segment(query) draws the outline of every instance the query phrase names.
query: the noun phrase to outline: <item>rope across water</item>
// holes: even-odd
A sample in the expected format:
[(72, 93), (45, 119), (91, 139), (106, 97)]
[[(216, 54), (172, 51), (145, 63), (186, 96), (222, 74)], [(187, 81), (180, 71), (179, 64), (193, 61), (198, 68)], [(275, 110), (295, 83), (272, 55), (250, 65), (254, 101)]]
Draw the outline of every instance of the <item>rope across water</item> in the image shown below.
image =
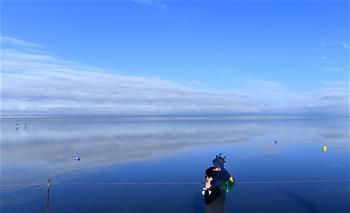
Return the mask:
[[(190, 182), (135, 182), (70, 182), (52, 181), (51, 179), (51, 185), (202, 185), (205, 183), (203, 182), (194, 182), (196, 181)], [(350, 179), (319, 179), (317, 180), (281, 180), (259, 181), (235, 181), (235, 184), (290, 184), (313, 183), (350, 183)], [(2, 184), (1, 183), (0, 188), (23, 188), (28, 187), (47, 186), (47, 183), (34, 183), (32, 184)]]

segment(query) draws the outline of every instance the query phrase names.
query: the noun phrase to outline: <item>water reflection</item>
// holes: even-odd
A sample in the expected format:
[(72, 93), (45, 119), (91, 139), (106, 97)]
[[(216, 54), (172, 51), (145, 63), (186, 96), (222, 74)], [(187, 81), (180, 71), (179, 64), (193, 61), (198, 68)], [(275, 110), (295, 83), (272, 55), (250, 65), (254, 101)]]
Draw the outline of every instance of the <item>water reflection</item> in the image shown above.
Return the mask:
[[(214, 155), (223, 150), (229, 157), (230, 172), (242, 180), (261, 180), (315, 178), (349, 178), (348, 172), (343, 168), (348, 168), (349, 133), (348, 119), (321, 120), (323, 119), (312, 120), (226, 121), (219, 120), (201, 121), (137, 121), (127, 122), (107, 121), (53, 120), (1, 120), (1, 158), (2, 162), (1, 183), (5, 186), (16, 184), (45, 183), (49, 175), (59, 179), (71, 178), (77, 181), (87, 182), (102, 181), (142, 181), (146, 180), (161, 181), (180, 181), (197, 180), (203, 177), (203, 169), (207, 167)], [(152, 187), (152, 196), (146, 199), (147, 193), (141, 190), (136, 193), (128, 192), (127, 196), (120, 198), (120, 192), (125, 193), (128, 187), (138, 188), (138, 186), (119, 186), (112, 188), (105, 186), (73, 187), (56, 185), (54, 189), (56, 208), (65, 211), (75, 203), (66, 204), (66, 195), (77, 201), (75, 212), (82, 211), (88, 204), (90, 208), (107, 207), (120, 212), (132, 207), (123, 205), (134, 199), (145, 199), (134, 206), (135, 209), (158, 209), (148, 205), (156, 199), (164, 199), (163, 210), (176, 209), (181, 206), (180, 211), (196, 212), (201, 210), (200, 201), (195, 195), (200, 194), (201, 186), (176, 186), (172, 188), (174, 194), (168, 194), (163, 187)], [(322, 204), (301, 193), (305, 191), (295, 192), (293, 187), (273, 191), (273, 188), (253, 188), (249, 186), (239, 186), (235, 196), (236, 205), (229, 208), (240, 210), (256, 205), (261, 207), (262, 199), (268, 202), (286, 197), (287, 201), (281, 200), (280, 206), (273, 204), (264, 204), (266, 208), (271, 210), (282, 209), (294, 202), (308, 210), (317, 212)], [(15, 209), (32, 209), (37, 212), (45, 201), (46, 186), (34, 187), (0, 188), (3, 204), (10, 212)], [(319, 185), (309, 190), (314, 190), (313, 196), (319, 194), (324, 196), (319, 199), (329, 199), (324, 194), (331, 194), (342, 202), (339, 209), (345, 209), (344, 205), (349, 188), (348, 184), (326, 187)], [(330, 151), (324, 154), (322, 148), (325, 143)], [(85, 203), (86, 195), (91, 197), (91, 204)], [(255, 201), (249, 196), (262, 193)], [(116, 196), (119, 200), (118, 205), (112, 205)], [(76, 155), (81, 156), (81, 161), (75, 162)], [(180, 194), (182, 205), (178, 204), (179, 197), (176, 193)], [(177, 201), (168, 200), (172, 197), (176, 197)], [(106, 204), (105, 199), (109, 199), (110, 203)], [(264, 195), (267, 190), (270, 197)], [(27, 123), (26, 130), (22, 124)], [(111, 198), (105, 198), (106, 193)], [(81, 194), (80, 190), (87, 191)], [(182, 172), (187, 172), (184, 177)], [(161, 161), (166, 158), (167, 162)], [(295, 210), (299, 209), (289, 206)]]
[[(256, 149), (245, 156), (252, 156), (277, 153), (287, 147), (289, 143), (311, 144), (313, 143), (318, 145), (329, 144), (332, 151), (343, 152), (348, 152), (348, 134), (347, 127), (341, 119), (342, 125), (335, 126), (339, 121), (331, 123), (332, 127), (317, 122), (305, 124), (305, 121), (265, 122), (214, 121), (204, 122), (175, 121), (169, 122), (84, 122), (59, 120), (61, 121), (47, 121), (28, 120), (22, 121), (2, 120), (2, 138), (1, 142), (2, 154), (2, 182), (21, 182), (22, 174), (31, 173), (34, 181), (36, 176), (60, 175), (76, 169), (77, 165), (74, 161), (75, 156), (79, 155), (82, 159), (79, 163), (79, 170), (105, 167), (111, 165), (157, 158), (164, 156), (172, 155), (191, 148), (212, 146), (217, 147), (228, 145), (233, 147), (242, 146), (252, 146)], [(22, 128), (16, 130), (16, 123), (27, 123), (26, 129)], [(17, 174), (14, 179), (13, 173)], [(279, 140), (278, 144), (273, 142)]]

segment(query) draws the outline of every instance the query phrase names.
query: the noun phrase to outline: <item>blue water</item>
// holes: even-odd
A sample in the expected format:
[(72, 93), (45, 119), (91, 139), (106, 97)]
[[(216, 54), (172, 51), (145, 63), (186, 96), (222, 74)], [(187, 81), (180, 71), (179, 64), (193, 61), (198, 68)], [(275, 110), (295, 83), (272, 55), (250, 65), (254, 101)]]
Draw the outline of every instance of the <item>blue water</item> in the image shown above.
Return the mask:
[[(226, 208), (227, 212), (349, 212), (350, 182), (297, 182), (283, 183), (284, 181), (305, 180), (349, 180), (349, 118), (301, 118), (299, 119), (235, 119), (183, 120), (148, 120), (78, 119), (1, 119), (1, 212), (44, 212), (46, 207), (48, 176), (52, 181), (50, 196), (49, 212), (195, 212), (204, 212), (204, 204), (201, 192), (205, 169), (211, 166), (211, 162), (215, 155), (222, 152), (226, 157), (226, 169), (237, 179), (236, 189), (227, 193)], [(322, 151), (325, 144), (328, 148), (327, 152)], [(75, 161), (75, 156), (80, 156), (80, 161)], [(105, 183), (130, 183), (128, 184), (103, 184)], [(268, 181), (282, 181), (274, 184)]]

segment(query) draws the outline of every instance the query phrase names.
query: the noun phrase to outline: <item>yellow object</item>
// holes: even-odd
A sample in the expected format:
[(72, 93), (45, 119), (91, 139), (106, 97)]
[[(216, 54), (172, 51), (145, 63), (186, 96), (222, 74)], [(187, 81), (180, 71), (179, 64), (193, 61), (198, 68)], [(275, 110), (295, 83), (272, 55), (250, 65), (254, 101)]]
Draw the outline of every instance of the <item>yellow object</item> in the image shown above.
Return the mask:
[(325, 144), (323, 147), (323, 151), (326, 152), (327, 150), (327, 146)]
[(232, 182), (234, 182), (234, 178), (232, 177), (231, 177), (228, 179)]

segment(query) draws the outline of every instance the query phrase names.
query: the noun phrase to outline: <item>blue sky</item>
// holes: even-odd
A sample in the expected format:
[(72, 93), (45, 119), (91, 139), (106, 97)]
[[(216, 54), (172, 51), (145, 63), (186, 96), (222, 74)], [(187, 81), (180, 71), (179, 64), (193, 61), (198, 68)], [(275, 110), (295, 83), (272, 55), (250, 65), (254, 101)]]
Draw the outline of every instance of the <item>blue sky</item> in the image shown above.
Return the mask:
[[(192, 92), (198, 91), (208, 99), (208, 92), (223, 95), (233, 93), (248, 100), (248, 104), (258, 111), (267, 110), (263, 106), (278, 106), (278, 108), (300, 108), (318, 105), (311, 98), (316, 94), (338, 95), (327, 100), (332, 103), (341, 97), (342, 110), (348, 97), (349, 63), (349, 1), (153, 1), (142, 0), (132, 1), (2, 1), (2, 50), (3, 72), (10, 73), (25, 67), (23, 76), (29, 76), (30, 61), (17, 59), (18, 54), (47, 54), (55, 60), (78, 64), (117, 77), (140, 78), (178, 87), (185, 87)], [(21, 105), (15, 98), (16, 92), (6, 86), (7, 75), (3, 75), (3, 90), (14, 95), (10, 97), (4, 96), (3, 101), (11, 100)], [(169, 101), (174, 93), (170, 92), (165, 100), (161, 100), (157, 105)], [(18, 99), (28, 102), (34, 98), (21, 99), (22, 94), (17, 90)], [(286, 100), (301, 101), (300, 105), (293, 106)], [(152, 101), (162, 99), (154, 92)], [(170, 106), (165, 112), (170, 112), (178, 107)], [(47, 61), (40, 60), (41, 66), (46, 67)], [(22, 66), (12, 67), (16, 60)], [(112, 103), (123, 103), (117, 97)], [(11, 54), (7, 54), (6, 50), (12, 50)], [(17, 74), (16, 79), (20, 78), (22, 74)], [(47, 68), (41, 71), (47, 74)], [(323, 102), (322, 107), (329, 106)], [(162, 88), (153, 89), (158, 92)], [(133, 84), (128, 81), (124, 84)], [(41, 99), (39, 95), (35, 100)]]

